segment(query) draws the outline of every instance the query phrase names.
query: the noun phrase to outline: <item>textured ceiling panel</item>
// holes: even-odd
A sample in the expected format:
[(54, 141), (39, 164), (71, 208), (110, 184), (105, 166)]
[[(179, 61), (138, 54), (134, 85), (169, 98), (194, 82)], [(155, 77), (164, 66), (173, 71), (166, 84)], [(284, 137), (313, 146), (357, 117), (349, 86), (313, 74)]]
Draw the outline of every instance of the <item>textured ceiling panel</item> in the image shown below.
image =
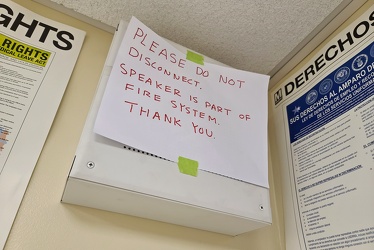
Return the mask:
[(181, 0), (177, 1), (167, 0), (86, 0), (82, 1), (74, 0), (51, 0), (84, 15), (114, 27), (118, 24), (121, 18), (126, 21), (130, 20), (131, 16), (135, 16), (159, 35), (235, 68), (267, 74), (285, 57), (333, 11), (344, 0), (330, 0), (326, 1), (316, 0), (250, 0), (246, 1), (232, 0), (217, 0), (213, 1), (193, 0)]

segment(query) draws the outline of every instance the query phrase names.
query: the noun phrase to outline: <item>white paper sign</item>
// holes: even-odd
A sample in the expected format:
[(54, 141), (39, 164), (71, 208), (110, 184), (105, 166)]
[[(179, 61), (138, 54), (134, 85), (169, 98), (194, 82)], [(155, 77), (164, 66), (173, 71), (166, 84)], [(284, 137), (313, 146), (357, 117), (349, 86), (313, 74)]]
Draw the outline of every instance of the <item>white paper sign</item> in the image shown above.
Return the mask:
[(98, 114), (94, 129), (96, 133), (138, 149), (149, 152), (172, 161), (178, 161), (178, 157), (182, 156), (199, 162), (199, 169), (209, 171), (262, 186), (268, 187), (267, 158), (267, 102), (268, 76), (238, 70), (207, 63), (201, 64), (196, 59), (186, 60), (186, 54), (182, 53), (135, 18), (132, 18), (117, 55)]

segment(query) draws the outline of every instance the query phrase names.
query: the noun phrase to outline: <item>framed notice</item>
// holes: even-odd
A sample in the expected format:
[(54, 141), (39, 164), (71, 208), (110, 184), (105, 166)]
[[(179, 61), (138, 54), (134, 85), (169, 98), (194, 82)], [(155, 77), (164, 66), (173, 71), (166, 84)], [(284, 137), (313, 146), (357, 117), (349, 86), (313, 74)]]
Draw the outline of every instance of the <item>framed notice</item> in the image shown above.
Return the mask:
[(271, 91), (270, 95), (273, 100), (271, 115), (277, 143), (284, 146), (279, 151), (283, 176), (286, 234), (287, 249), (295, 250), (330, 249), (374, 249), (374, 181), (374, 29), (374, 6), (367, 11), (320, 50), (302, 69)]
[(50, 20), (34, 13), (8, 0), (4, 0), (0, 4), (0, 152), (0, 248), (4, 245), (26, 188), (44, 143), (78, 56), (84, 39), (85, 33), (72, 27)]

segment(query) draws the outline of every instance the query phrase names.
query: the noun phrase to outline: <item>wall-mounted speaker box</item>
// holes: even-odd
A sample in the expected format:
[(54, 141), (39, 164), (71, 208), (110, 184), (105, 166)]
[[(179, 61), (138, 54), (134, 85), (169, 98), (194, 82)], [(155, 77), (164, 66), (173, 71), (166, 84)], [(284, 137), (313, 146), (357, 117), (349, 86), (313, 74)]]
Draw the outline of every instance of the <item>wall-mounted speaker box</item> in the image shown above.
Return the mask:
[[(116, 54), (128, 23), (121, 22), (115, 34), (101, 77), (98, 88), (86, 121), (62, 198), (62, 202), (95, 208), (184, 226), (234, 236), (272, 224), (269, 193), (270, 189), (209, 172), (199, 170), (197, 177), (180, 173), (176, 163), (158, 157), (132, 148), (94, 133), (93, 129), (96, 116)], [(187, 49), (177, 44), (171, 43), (185, 53)], [(206, 57), (204, 61), (221, 64)]]

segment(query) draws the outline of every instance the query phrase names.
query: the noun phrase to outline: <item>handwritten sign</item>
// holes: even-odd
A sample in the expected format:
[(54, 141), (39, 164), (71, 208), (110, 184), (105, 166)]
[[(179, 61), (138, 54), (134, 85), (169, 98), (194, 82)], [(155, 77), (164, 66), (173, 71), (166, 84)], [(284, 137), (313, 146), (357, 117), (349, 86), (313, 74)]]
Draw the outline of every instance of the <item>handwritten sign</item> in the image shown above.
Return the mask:
[(208, 171), (262, 186), (268, 187), (267, 158), (267, 102), (268, 76), (238, 70), (205, 62), (200, 58), (198, 63), (188, 59), (185, 53), (178, 50), (139, 21), (133, 17), (127, 29), (113, 66), (96, 120), (94, 130), (98, 134), (136, 148), (176, 162), (180, 156), (199, 162), (199, 169)]

